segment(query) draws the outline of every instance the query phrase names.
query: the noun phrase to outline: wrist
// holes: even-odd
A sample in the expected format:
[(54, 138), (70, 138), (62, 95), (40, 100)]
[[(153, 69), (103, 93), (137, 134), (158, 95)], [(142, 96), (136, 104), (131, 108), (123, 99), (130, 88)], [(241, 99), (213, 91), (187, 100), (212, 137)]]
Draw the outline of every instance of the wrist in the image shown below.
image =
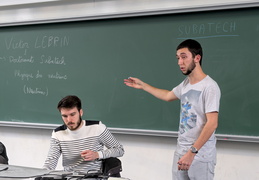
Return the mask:
[(142, 90), (148, 91), (146, 90), (150, 87), (149, 86), (147, 83), (143, 82), (141, 84)]
[(99, 159), (99, 154), (100, 153), (96, 152), (96, 159)]
[(98, 151), (97, 153), (98, 155), (98, 159), (100, 159), (98, 160), (103, 159), (103, 153), (100, 151)]
[(196, 147), (192, 146), (190, 148), (190, 152), (194, 154), (197, 154), (198, 153), (198, 149)]

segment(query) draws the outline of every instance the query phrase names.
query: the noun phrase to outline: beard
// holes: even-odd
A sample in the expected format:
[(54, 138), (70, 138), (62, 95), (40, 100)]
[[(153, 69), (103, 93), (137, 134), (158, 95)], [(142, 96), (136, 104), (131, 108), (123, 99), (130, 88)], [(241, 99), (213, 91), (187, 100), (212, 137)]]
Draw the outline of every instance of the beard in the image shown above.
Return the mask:
[(82, 122), (82, 118), (80, 117), (79, 116), (79, 120), (76, 124), (76, 127), (74, 128), (71, 126), (69, 126), (75, 124), (73, 123), (67, 124), (67, 127), (72, 131), (73, 131), (79, 128)]
[(195, 69), (196, 65), (194, 62), (194, 59), (185, 73), (183, 72), (184, 75), (188, 75), (192, 73), (191, 72)]

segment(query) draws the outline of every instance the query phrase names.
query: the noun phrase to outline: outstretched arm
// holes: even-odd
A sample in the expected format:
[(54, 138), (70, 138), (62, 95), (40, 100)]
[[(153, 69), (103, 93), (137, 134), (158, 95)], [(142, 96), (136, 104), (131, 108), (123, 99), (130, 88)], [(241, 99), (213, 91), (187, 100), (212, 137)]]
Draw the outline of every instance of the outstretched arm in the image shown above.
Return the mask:
[(144, 82), (137, 78), (131, 77), (127, 78), (129, 79), (124, 79), (124, 84), (130, 87), (132, 87), (137, 89), (141, 89), (145, 91), (162, 100), (167, 101), (172, 101), (178, 99), (173, 92), (174, 91), (170, 91), (162, 89), (157, 88), (150, 85)]

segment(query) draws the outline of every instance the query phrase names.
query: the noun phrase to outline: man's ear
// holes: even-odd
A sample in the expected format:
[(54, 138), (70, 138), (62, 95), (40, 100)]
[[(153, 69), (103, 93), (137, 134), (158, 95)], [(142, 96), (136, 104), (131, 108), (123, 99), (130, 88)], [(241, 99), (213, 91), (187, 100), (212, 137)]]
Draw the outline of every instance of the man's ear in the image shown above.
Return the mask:
[(197, 54), (194, 59), (195, 63), (199, 63), (201, 59), (201, 55)]
[(79, 112), (81, 117), (83, 116), (83, 110), (81, 108)]

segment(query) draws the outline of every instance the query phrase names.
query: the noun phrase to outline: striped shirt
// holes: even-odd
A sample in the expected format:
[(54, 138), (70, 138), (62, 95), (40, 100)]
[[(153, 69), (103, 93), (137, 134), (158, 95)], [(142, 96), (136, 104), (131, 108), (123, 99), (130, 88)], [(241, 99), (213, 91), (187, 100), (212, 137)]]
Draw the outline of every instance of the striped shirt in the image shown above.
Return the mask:
[[(43, 167), (49, 170), (54, 170), (57, 165), (59, 157), (62, 155), (63, 162), (62, 163), (65, 171), (78, 171), (82, 172), (95, 171), (100, 171), (102, 163), (101, 159), (105, 159), (111, 157), (119, 157), (123, 155), (124, 151), (123, 147), (110, 132), (105, 125), (98, 121), (91, 121), (83, 120), (83, 125), (80, 129), (73, 131), (69, 129), (64, 125), (57, 128), (53, 131), (50, 144), (50, 149), (47, 158)], [(99, 153), (99, 160), (89, 161), (84, 161), (80, 154), (84, 150), (91, 150)]]

